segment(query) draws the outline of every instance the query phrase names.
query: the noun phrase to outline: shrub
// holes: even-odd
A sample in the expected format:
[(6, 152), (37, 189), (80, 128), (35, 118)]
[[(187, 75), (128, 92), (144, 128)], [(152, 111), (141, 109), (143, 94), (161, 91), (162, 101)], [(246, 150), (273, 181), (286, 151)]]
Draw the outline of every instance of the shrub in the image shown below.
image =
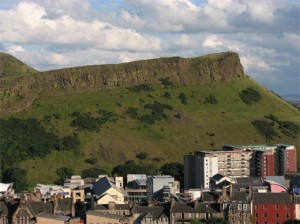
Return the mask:
[(171, 96), (169, 92), (163, 92), (165, 93), (161, 96), (167, 99), (171, 99)]
[(72, 134), (74, 135), (67, 136), (62, 139), (62, 147), (61, 149), (62, 151), (73, 150), (80, 145), (80, 141), (77, 135), (76, 134)]
[(185, 94), (184, 93), (180, 93), (178, 97), (180, 100), (182, 104), (186, 105), (187, 103), (187, 98)]
[(277, 134), (273, 127), (267, 122), (266, 121), (256, 120), (251, 122), (254, 127), (263, 135), (267, 138), (265, 139), (272, 140), (274, 136), (277, 136)]
[(214, 95), (210, 95), (206, 97), (205, 96), (204, 103), (205, 104), (217, 104), (218, 102), (215, 96)]
[(88, 158), (90, 159), (85, 159), (87, 160), (83, 161), (89, 164), (93, 165), (97, 163), (97, 159), (95, 158)]
[(300, 130), (300, 126), (299, 125), (289, 121), (280, 121), (278, 122), (279, 124), (279, 128), (280, 128), (282, 133), (288, 136), (291, 136), (292, 137), (298, 134)]
[(245, 104), (250, 105), (256, 102), (259, 102), (261, 99), (262, 98), (259, 92), (254, 89), (250, 87), (246, 89), (241, 91), (239, 94), (240, 99), (245, 103)]
[(129, 107), (126, 112), (126, 114), (127, 114), (132, 118), (138, 118), (138, 109), (137, 108)]
[(87, 169), (83, 170), (81, 176), (83, 177), (81, 178), (86, 178), (90, 177), (94, 178), (98, 178), (98, 175), (103, 174), (108, 174), (108, 172), (102, 169), (95, 167), (94, 167)]
[(153, 87), (152, 89), (151, 85), (147, 84), (140, 84), (140, 85), (129, 87), (128, 90), (132, 92), (139, 93), (143, 91), (144, 92), (148, 92), (153, 91)]
[(148, 155), (146, 152), (142, 152), (137, 154), (136, 153), (136, 157), (139, 159), (146, 159)]
[(62, 117), (60, 113), (53, 113), (53, 117), (58, 120), (58, 119), (62, 119), (60, 118)]
[(172, 81), (169, 80), (169, 78), (160, 78), (159, 80), (164, 86), (165, 87), (171, 87), (173, 85)]
[(76, 118), (71, 122), (71, 126), (76, 127), (79, 129), (77, 130), (82, 130), (93, 131), (98, 130), (98, 122), (97, 118), (95, 118), (86, 113), (79, 113), (75, 112), (71, 115)]
[(70, 178), (73, 173), (73, 170), (69, 168), (65, 167), (60, 167), (62, 168), (58, 168), (56, 171), (57, 174), (59, 178), (56, 180), (56, 184), (61, 185), (64, 183), (65, 179)]

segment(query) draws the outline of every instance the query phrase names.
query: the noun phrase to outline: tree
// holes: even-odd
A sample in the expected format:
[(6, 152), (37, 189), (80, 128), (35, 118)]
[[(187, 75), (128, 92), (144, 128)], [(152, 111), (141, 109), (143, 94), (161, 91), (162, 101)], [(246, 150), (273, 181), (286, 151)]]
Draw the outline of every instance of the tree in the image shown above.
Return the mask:
[(222, 224), (228, 224), (228, 221), (222, 218), (212, 217), (208, 219), (206, 223), (209, 224), (217, 224), (215, 223)]
[(172, 162), (174, 163), (168, 163), (163, 165), (160, 169), (161, 173), (165, 175), (169, 175), (173, 176), (176, 180), (180, 181), (181, 184), (183, 184), (183, 166), (182, 164), (177, 162)]
[(58, 168), (56, 171), (56, 172), (59, 177), (56, 181), (56, 184), (61, 185), (64, 183), (65, 179), (70, 178), (73, 173), (73, 170), (70, 168), (64, 167), (60, 167), (62, 168)]
[(89, 177), (96, 178), (99, 176), (97, 175), (104, 174), (108, 174), (108, 172), (102, 169), (95, 167), (91, 167), (93, 168), (86, 169), (82, 171), (82, 178), (87, 178)]
[(195, 219), (191, 221), (191, 224), (202, 224), (202, 222), (200, 220), (196, 219)]
[(5, 183), (9, 183), (13, 182), (14, 183), (14, 187), (16, 192), (20, 192), (27, 189), (28, 188), (27, 179), (27, 172), (25, 169), (15, 168), (17, 167), (14, 167), (4, 170), (3, 175), (3, 180)]

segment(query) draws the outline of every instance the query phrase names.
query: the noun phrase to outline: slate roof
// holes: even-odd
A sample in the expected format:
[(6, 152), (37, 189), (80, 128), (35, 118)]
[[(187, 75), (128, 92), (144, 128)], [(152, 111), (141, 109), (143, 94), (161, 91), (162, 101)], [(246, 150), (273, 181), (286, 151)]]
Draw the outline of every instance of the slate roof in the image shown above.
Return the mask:
[(43, 212), (49, 213), (53, 213), (53, 206), (52, 202), (46, 202), (46, 203), (39, 201), (40, 202), (32, 201), (26, 201), (26, 205), (27, 207), (34, 216), (35, 216), (40, 213)]
[(7, 207), (4, 201), (0, 201), (0, 214), (6, 211), (7, 211)]
[[(115, 210), (129, 210), (129, 205), (127, 204), (115, 204), (114, 207), (115, 205)], [(94, 206), (94, 210), (107, 210), (109, 209), (109, 205), (107, 204), (96, 204), (98, 205)]]
[(253, 203), (292, 203), (292, 197), (290, 194), (286, 193), (253, 193)]
[(218, 181), (222, 179), (224, 177), (226, 177), (218, 173), (214, 175), (210, 178), (213, 180)]
[(120, 220), (121, 219), (125, 219), (125, 216), (121, 215), (113, 214), (105, 212), (102, 212), (90, 210), (85, 213), (88, 215), (89, 215), (101, 217), (106, 217), (108, 218)]
[(166, 217), (167, 217), (167, 215), (163, 206), (155, 206), (151, 207), (147, 206), (136, 206), (132, 209), (132, 213), (135, 214), (140, 214), (140, 218), (142, 218), (146, 216), (146, 215), (150, 216), (149, 215), (155, 220), (158, 219), (163, 216)]
[(106, 176), (102, 178), (95, 183), (93, 185), (95, 193), (95, 194), (100, 196), (101, 195), (105, 193), (108, 189), (113, 188), (118, 191), (122, 193), (125, 196), (127, 196), (127, 192), (126, 192), (121, 188), (116, 187), (116, 185), (110, 182), (108, 178)]
[(232, 192), (231, 201), (244, 202), (248, 202), (248, 193), (246, 192)]
[(58, 199), (58, 204), (59, 208), (63, 211), (71, 211), (72, 205), (72, 199), (70, 198), (65, 198), (63, 199)]
[(198, 203), (188, 202), (190, 203), (175, 203), (171, 209), (171, 212), (174, 213), (216, 213), (220, 212), (220, 204), (218, 203), (209, 204), (204, 204), (200, 202)]
[(286, 183), (285, 180), (284, 176), (266, 176), (265, 181), (270, 181), (275, 182), (283, 186), (285, 186)]
[(261, 177), (242, 177), (240, 178), (236, 178), (236, 180), (237, 184), (241, 184), (254, 186), (262, 186), (263, 184)]
[(219, 192), (215, 192), (209, 191), (207, 192), (203, 192), (201, 199), (201, 201), (205, 202), (209, 202), (216, 201), (218, 200), (221, 193)]
[(59, 215), (50, 214), (45, 212), (43, 212), (39, 213), (36, 217), (40, 217), (50, 219), (65, 221), (67, 221), (71, 218), (69, 216)]

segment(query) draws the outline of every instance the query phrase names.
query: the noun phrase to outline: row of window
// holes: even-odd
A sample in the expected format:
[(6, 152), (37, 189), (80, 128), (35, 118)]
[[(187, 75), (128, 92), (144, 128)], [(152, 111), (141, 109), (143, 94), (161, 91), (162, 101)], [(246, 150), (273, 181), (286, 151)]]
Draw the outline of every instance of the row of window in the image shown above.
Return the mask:
[[(277, 218), (281, 218), (280, 217), (279, 213), (276, 213), (275, 217)], [(264, 213), (264, 218), (268, 218), (268, 213)], [(289, 218), (289, 214), (287, 212), (286, 214), (286, 218)], [(259, 213), (256, 213), (256, 218), (260, 217), (259, 216)], [(270, 218), (270, 213), (269, 216)]]
[[(279, 209), (279, 205), (277, 204), (275, 204), (275, 205), (275, 209), (278, 210)], [(287, 210), (289, 209), (289, 205), (287, 203), (285, 206), (286, 211)], [(266, 204), (264, 204), (263, 207), (263, 209), (267, 209), (268, 205)], [(255, 208), (255, 209), (259, 209), (257, 208), (259, 207), (256, 203)], [(269, 206), (273, 207), (274, 205), (272, 204)]]

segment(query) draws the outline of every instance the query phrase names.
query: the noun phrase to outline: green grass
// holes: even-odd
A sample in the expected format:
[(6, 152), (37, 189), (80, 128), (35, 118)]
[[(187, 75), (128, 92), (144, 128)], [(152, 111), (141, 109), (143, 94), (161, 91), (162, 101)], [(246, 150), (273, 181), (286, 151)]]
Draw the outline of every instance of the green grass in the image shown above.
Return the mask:
[[(55, 151), (43, 158), (34, 158), (21, 163), (19, 167), (28, 169), (28, 181), (32, 184), (39, 183), (52, 183), (57, 177), (55, 172), (57, 168), (64, 166), (72, 168), (76, 174), (80, 174), (82, 170), (94, 166), (83, 161), (89, 158), (97, 158), (97, 167), (110, 171), (115, 166), (131, 159), (139, 163), (136, 154), (140, 152), (148, 152), (148, 158), (141, 163), (150, 163), (159, 166), (167, 162), (183, 162), (183, 156), (193, 151), (203, 149), (207, 150), (218, 149), (224, 144), (259, 144), (268, 143), (266, 139), (254, 128), (250, 121), (257, 119), (263, 119), (263, 115), (273, 114), (281, 120), (288, 120), (299, 124), (300, 118), (299, 111), (258, 84), (248, 77), (242, 77), (229, 82), (216, 84), (181, 86), (166, 89), (161, 85), (153, 86), (154, 90), (150, 92), (133, 93), (124, 88), (96, 92), (82, 93), (40, 99), (35, 102), (33, 106), (25, 111), (3, 116), (5, 117), (14, 116), (20, 118), (29, 118), (33, 117), (41, 120), (46, 116), (52, 116), (49, 124), (44, 123), (45, 127), (61, 137), (69, 135), (75, 131), (81, 140), (80, 151), (80, 156), (76, 156), (71, 152), (59, 152)], [(115, 123), (107, 123), (97, 132), (77, 131), (70, 126), (72, 118), (70, 114), (75, 111), (84, 112), (89, 112), (94, 116), (99, 109), (105, 109), (121, 116)], [(140, 114), (150, 113), (142, 106), (147, 103), (152, 103), (156, 101), (170, 105), (175, 109), (165, 112), (169, 117), (151, 125), (143, 125), (137, 120), (130, 118), (125, 112), (130, 107), (138, 108)], [(260, 102), (249, 105), (244, 104), (239, 97), (239, 92), (249, 87), (255, 88), (263, 96)], [(269, 143), (280, 143), (295, 144), (298, 149), (298, 166), (300, 166), (299, 137), (295, 138), (288, 137), (282, 134), (276, 129), (279, 135)], [(214, 95), (219, 103), (216, 104), (204, 104), (205, 96)], [(187, 105), (182, 104), (178, 96), (181, 92), (187, 96)], [(161, 97), (166, 90), (171, 94), (171, 100)], [(61, 114), (62, 119), (55, 119), (53, 113)], [(214, 132), (215, 136), (208, 136), (206, 132)], [(154, 158), (164, 158), (159, 163)], [(173, 116), (180, 113), (180, 119)]]

